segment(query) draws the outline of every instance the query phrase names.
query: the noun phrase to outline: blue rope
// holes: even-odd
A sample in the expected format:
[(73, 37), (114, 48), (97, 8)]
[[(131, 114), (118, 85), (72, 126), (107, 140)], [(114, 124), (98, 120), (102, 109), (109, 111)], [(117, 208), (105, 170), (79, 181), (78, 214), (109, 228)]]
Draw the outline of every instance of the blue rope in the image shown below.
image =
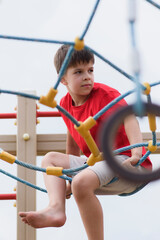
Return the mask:
[[(136, 89), (137, 100), (134, 106), (135, 110), (135, 114), (136, 113), (140, 116), (144, 115), (143, 114), (143, 105), (141, 97), (141, 89), (139, 88), (140, 78), (140, 74), (139, 70), (134, 70), (134, 77), (137, 88)], [(129, 22), (130, 28), (131, 44), (134, 52), (135, 50), (136, 52), (136, 45), (135, 28), (135, 19), (130, 19)], [(135, 64), (134, 62), (133, 64)]]
[(0, 173), (2, 173), (7, 176), (11, 177), (11, 178), (20, 182), (28, 186), (43, 192), (47, 193), (48, 192), (44, 189), (30, 183), (26, 181), (11, 174), (1, 169), (0, 168)]
[(76, 172), (80, 171), (88, 167), (88, 164), (85, 164), (80, 167), (72, 169), (63, 169), (62, 172), (67, 175), (72, 174)]
[(93, 116), (93, 119), (96, 120), (100, 117), (108, 110), (117, 103), (124, 98), (134, 92), (134, 90), (131, 90), (126, 93), (121, 95), (112, 101), (102, 109), (96, 114)]
[(67, 117), (78, 127), (80, 126), (80, 123), (67, 111), (59, 105), (57, 105), (56, 108)]
[(154, 132), (152, 132), (152, 133), (153, 146), (155, 146), (157, 141), (156, 140), (156, 133)]
[(46, 169), (45, 168), (37, 167), (39, 166), (34, 166), (34, 165), (23, 162), (16, 159), (15, 162), (16, 164), (29, 169), (39, 171), (46, 173)]
[[(39, 167), (31, 164), (25, 163), (16, 159), (15, 162), (16, 164), (21, 166), (24, 167), (28, 168), (29, 169), (42, 172), (46, 173), (46, 169), (44, 168)], [(62, 176), (58, 176), (61, 178), (65, 180), (67, 180), (71, 181), (73, 179), (67, 176), (63, 175)], [(62, 171), (64, 174), (66, 173)]]
[(131, 21), (133, 20), (129, 21), (130, 25), (131, 41), (133, 48), (137, 47), (136, 46), (135, 32), (134, 25), (135, 21)]
[[(66, 55), (63, 63), (60, 70), (59, 74), (58, 79), (54, 87), (54, 89), (58, 89), (57, 88), (60, 83), (61, 79), (63, 76), (66, 70), (70, 60), (73, 52), (74, 50), (74, 46), (70, 46), (70, 47)], [(82, 40), (87, 32), (87, 31), (92, 20), (95, 14), (97, 8), (100, 1), (101, 0), (97, 0), (97, 1), (94, 8), (92, 13), (90, 17), (86, 27), (81, 37), (80, 36), (80, 40)]]
[(0, 93), (11, 94), (19, 96), (26, 97), (32, 99), (38, 100), (41, 98), (39, 97), (34, 95), (21, 92), (14, 91), (4, 90), (0, 89)]
[[(127, 150), (133, 149), (133, 148), (145, 146), (146, 148), (148, 145), (148, 143), (137, 143), (139, 144), (135, 144), (128, 146), (115, 150), (114, 149), (114, 154), (117, 154), (123, 152)], [(131, 193), (127, 193), (119, 194), (119, 196), (128, 196), (132, 195), (136, 193), (146, 186), (148, 184), (142, 184), (142, 185), (132, 192)], [(138, 166), (142, 164), (151, 153), (149, 150), (145, 153), (145, 154), (138, 162), (135, 166)], [(114, 177), (107, 185), (111, 184), (119, 180), (119, 178), (118, 177)], [(153, 131), (153, 137), (155, 137), (155, 133)], [(157, 146), (160, 146), (160, 143), (158, 143)]]
[(147, 96), (147, 100), (150, 105), (151, 103), (151, 97), (149, 93)]
[(146, 1), (154, 6), (159, 9), (160, 9), (160, 5), (155, 2), (151, 0), (146, 0)]
[[(131, 145), (121, 148), (117, 149), (113, 151), (114, 154), (118, 154), (125, 151), (133, 149), (133, 148), (142, 147), (142, 146), (147, 147), (148, 145), (148, 143), (140, 143)], [(141, 165), (139, 164), (143, 163), (144, 160), (149, 156), (151, 152), (149, 151), (147, 151), (145, 155), (140, 159), (137, 165)], [(156, 144), (159, 148), (160, 145), (160, 142)]]
[(21, 41), (37, 42), (43, 43), (62, 44), (73, 45), (76, 43), (72, 42), (65, 41), (51, 40), (44, 39), (34, 38), (18, 37), (16, 36), (0, 35), (0, 39), (16, 40)]
[(93, 52), (93, 54), (102, 60), (116, 70), (127, 78), (134, 82), (134, 77), (125, 72), (117, 66), (104, 57), (93, 49), (87, 46), (84, 47), (87, 49), (88, 49)]
[(148, 150), (145, 154), (139, 161), (135, 166), (138, 166), (143, 163), (146, 159), (146, 158), (152, 153)]
[(140, 81), (139, 77), (140, 75), (139, 73), (135, 73), (136, 85), (137, 85), (136, 90), (137, 99), (134, 105), (135, 113), (139, 116), (143, 116), (144, 110), (143, 104), (141, 96), (141, 89), (139, 87), (139, 81), (140, 83), (139, 79)]
[(151, 88), (152, 87), (156, 86), (160, 84), (160, 81), (157, 82), (153, 83), (150, 84)]
[(63, 76), (66, 70), (69, 63), (71, 57), (74, 50), (74, 48), (75, 47), (71, 46), (68, 51), (66, 55), (60, 70), (59, 74), (58, 79), (54, 87), (54, 89), (57, 89), (58, 86), (61, 80), (61, 79)]
[(134, 148), (142, 147), (143, 146), (147, 147), (148, 145), (148, 143), (138, 143), (136, 144), (131, 145), (124, 147), (120, 148), (113, 151), (114, 154), (118, 154), (125, 151), (130, 150)]
[(97, 0), (91, 15), (85, 29), (81, 37), (80, 36), (80, 40), (84, 40), (83, 39), (85, 36), (88, 30), (92, 20), (93, 20), (93, 18), (97, 9), (100, 2), (100, 0)]
[[(14, 91), (4, 90), (0, 89), (0, 93), (10, 94), (24, 97), (37, 100), (40, 100), (40, 97), (34, 95), (21, 92)], [(61, 106), (57, 105), (56, 108), (60, 111), (72, 121), (76, 126), (80, 126), (79, 122), (63, 108)]]

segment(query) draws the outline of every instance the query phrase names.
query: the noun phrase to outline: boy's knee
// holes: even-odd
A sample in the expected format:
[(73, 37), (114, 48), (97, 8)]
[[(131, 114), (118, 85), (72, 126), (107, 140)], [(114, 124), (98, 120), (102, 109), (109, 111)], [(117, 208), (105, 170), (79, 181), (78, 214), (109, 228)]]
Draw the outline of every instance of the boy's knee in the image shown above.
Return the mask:
[(75, 176), (72, 181), (72, 192), (76, 200), (84, 199), (84, 198), (89, 196), (90, 195), (95, 194), (95, 190), (99, 188), (100, 184), (99, 179), (95, 173), (93, 171), (89, 170), (85, 170)]
[(77, 176), (74, 177), (72, 181), (72, 192), (75, 198), (83, 198), (89, 191), (90, 190), (88, 185), (87, 183), (87, 179), (85, 179), (82, 177), (77, 175)]
[(55, 164), (54, 163), (54, 159), (58, 158), (57, 157), (57, 154), (59, 153), (53, 152), (48, 152), (43, 158), (41, 164), (42, 167), (47, 167), (47, 166)]

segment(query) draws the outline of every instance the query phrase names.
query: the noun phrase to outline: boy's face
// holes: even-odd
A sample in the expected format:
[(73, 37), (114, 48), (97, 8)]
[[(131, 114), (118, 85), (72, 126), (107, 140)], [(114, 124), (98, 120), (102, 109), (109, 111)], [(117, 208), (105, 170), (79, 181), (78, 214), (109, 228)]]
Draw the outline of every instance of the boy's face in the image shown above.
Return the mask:
[(91, 61), (88, 63), (84, 63), (78, 64), (74, 67), (69, 67), (66, 72), (61, 81), (65, 86), (66, 84), (67, 89), (76, 105), (80, 105), (84, 103), (89, 95), (93, 87), (94, 81), (94, 75), (93, 70), (94, 72), (93, 64)]

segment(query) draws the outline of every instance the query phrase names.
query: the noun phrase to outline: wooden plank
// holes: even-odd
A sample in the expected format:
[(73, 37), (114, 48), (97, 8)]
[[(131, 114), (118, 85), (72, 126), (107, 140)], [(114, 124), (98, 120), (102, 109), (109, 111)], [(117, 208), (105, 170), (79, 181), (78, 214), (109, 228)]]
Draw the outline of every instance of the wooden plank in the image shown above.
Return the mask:
[(66, 134), (38, 134), (37, 137), (37, 155), (44, 155), (48, 152), (52, 151), (65, 153), (66, 149)]
[(10, 153), (11, 154), (16, 155), (16, 135), (0, 135), (0, 148), (1, 148), (6, 151)]
[[(50, 151), (55, 151), (65, 153), (66, 145), (66, 134), (37, 134), (37, 155), (40, 156), (45, 154)], [(16, 135), (0, 135), (0, 147), (6, 151), (14, 155), (16, 155)]]
[[(36, 104), (35, 100), (27, 99), (29, 98), (18, 97), (18, 101), (17, 124), (17, 158), (24, 162), (31, 164), (36, 165), (37, 146), (36, 133)], [(36, 211), (36, 190), (18, 182), (17, 185), (17, 215), (19, 211)], [(17, 240), (36, 240), (36, 230), (28, 225), (23, 223), (19, 217), (17, 217)], [(35, 172), (23, 167), (19, 166), (17, 168), (17, 176), (36, 185), (36, 176)], [(24, 140), (23, 135), (27, 132), (31, 138), (27, 141)], [(35, 94), (33, 91), (29, 93)]]
[[(66, 134), (37, 134), (37, 155), (40, 156), (44, 155), (48, 152), (51, 151), (55, 151), (65, 153), (66, 145)], [(0, 138), (0, 147), (6, 151), (14, 155), (16, 155), (16, 135), (1, 135)], [(152, 139), (152, 133), (146, 132), (143, 133), (143, 138), (144, 142), (146, 142)], [(160, 133), (156, 133), (157, 138), (157, 142), (160, 142)], [(157, 151), (154, 153), (159, 154), (160, 152), (160, 147), (158, 147)]]

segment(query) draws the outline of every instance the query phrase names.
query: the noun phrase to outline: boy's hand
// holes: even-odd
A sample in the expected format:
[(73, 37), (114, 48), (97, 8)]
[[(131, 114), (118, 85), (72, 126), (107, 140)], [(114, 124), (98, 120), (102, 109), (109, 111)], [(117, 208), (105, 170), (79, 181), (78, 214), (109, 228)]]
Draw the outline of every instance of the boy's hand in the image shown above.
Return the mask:
[(138, 162), (140, 158), (135, 157), (137, 156), (133, 156), (125, 160), (122, 164), (124, 167), (132, 170), (135, 169), (134, 164), (135, 166)]
[(66, 199), (70, 199), (72, 194), (71, 187), (71, 183), (69, 183), (71, 182), (67, 183), (66, 190)]

